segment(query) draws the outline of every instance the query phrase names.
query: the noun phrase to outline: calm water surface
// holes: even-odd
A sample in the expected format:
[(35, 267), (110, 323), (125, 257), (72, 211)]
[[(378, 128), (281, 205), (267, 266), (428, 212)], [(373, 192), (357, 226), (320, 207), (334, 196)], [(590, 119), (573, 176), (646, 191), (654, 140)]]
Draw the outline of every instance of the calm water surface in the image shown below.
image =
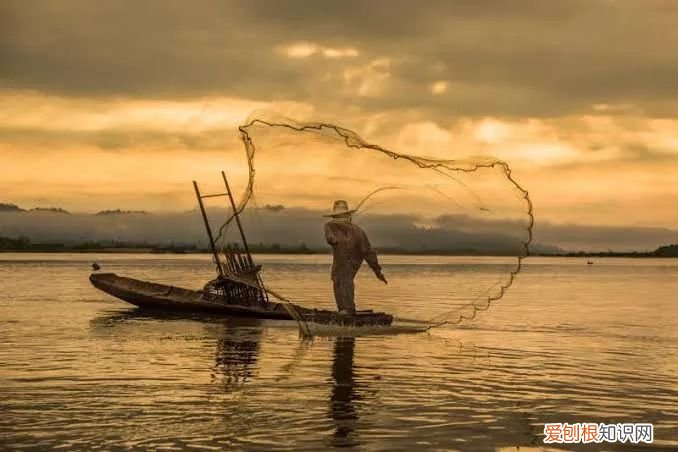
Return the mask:
[[(301, 339), (293, 322), (174, 318), (146, 314), (89, 286), (89, 263), (95, 260), (110, 272), (198, 289), (213, 274), (208, 256), (0, 254), (0, 449), (47, 448), (106, 449), (114, 448), (187, 449), (322, 449), (345, 445), (368, 450), (458, 449), (497, 450), (542, 446), (544, 422), (651, 422), (655, 425), (655, 449), (678, 449), (678, 260), (597, 259), (592, 267), (577, 259), (530, 258), (507, 296), (472, 322), (413, 335)], [(495, 258), (390, 257), (383, 258), (390, 285), (380, 285), (366, 272), (359, 276), (359, 304), (405, 314), (434, 314), (463, 300), (460, 294), (481, 293), (506, 262)], [(261, 256), (268, 282), (299, 300), (318, 305), (331, 303), (326, 256)], [(611, 444), (608, 449), (629, 448)]]

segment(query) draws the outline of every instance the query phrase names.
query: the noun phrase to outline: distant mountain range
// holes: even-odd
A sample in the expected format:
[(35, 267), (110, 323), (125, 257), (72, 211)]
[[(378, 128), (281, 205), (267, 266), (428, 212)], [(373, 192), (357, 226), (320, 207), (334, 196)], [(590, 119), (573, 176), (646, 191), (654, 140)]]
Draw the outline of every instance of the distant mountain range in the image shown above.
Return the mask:
[[(16, 213), (21, 212), (42, 212), (40, 211), (48, 212), (66, 214), (72, 214), (68, 211), (59, 207), (36, 207), (29, 209), (24, 209), (12, 203), (0, 203), (0, 212), (12, 212)], [(138, 214), (148, 214), (149, 212), (141, 210), (126, 210), (117, 209), (113, 210), (103, 210), (95, 213), (94, 215), (115, 215)]]
[[(117, 243), (129, 246), (175, 247), (197, 249), (206, 249), (208, 245), (201, 216), (197, 210), (185, 212), (152, 212), (116, 209), (104, 210), (94, 213), (76, 213), (57, 207), (40, 207), (25, 209), (10, 203), (1, 203), (0, 208), (0, 236), (13, 239), (26, 238), (33, 244), (62, 244), (66, 247), (81, 246), (112, 246)], [(409, 253), (514, 255), (521, 252), (521, 241), (526, 239), (525, 224), (517, 220), (503, 219), (490, 219), (460, 215), (441, 216), (424, 227), (420, 218), (408, 215), (380, 215), (362, 214), (354, 220), (365, 229), (375, 247), (392, 252)], [(678, 231), (662, 228), (577, 225), (563, 225), (537, 221), (533, 232), (535, 238), (530, 248), (532, 254), (561, 255), (569, 253), (607, 253), (658, 252), (657, 247), (665, 244), (678, 243)], [(263, 249), (279, 248), (281, 252), (294, 249), (327, 250), (322, 227), (326, 220), (319, 211), (280, 205), (247, 208), (242, 218), (249, 241)], [(209, 214), (215, 234), (228, 214), (226, 209), (209, 209)], [(235, 228), (231, 228), (227, 241), (236, 241)]]
[(149, 212), (141, 210), (126, 210), (116, 209), (114, 210), (103, 210), (96, 213), (94, 215), (119, 215), (140, 214), (145, 215), (149, 214)]
[(71, 214), (66, 210), (61, 208), (55, 207), (36, 207), (29, 210), (23, 209), (14, 204), (8, 203), (0, 203), (0, 212), (17, 212), (40, 211), (44, 211), (56, 213), (67, 214)]

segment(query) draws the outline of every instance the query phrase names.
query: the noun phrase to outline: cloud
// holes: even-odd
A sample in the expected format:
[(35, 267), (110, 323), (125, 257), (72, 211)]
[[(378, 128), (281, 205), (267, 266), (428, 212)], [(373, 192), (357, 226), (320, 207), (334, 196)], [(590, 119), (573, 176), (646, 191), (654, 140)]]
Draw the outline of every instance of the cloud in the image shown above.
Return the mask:
[(448, 89), (448, 83), (445, 81), (440, 80), (442, 81), (437, 81), (432, 84), (431, 87), (431, 93), (435, 95), (439, 95), (445, 93)]
[[(2, 3), (2, 26), (0, 79), (6, 88), (25, 88), (67, 95), (164, 97), (169, 98), (215, 95), (259, 100), (281, 98), (300, 102), (353, 103), (364, 109), (423, 108), (434, 114), (524, 116), (560, 115), (591, 111), (605, 104), (612, 110), (622, 105), (640, 108), (645, 113), (663, 115), (677, 110), (669, 100), (676, 97), (678, 66), (674, 53), (678, 38), (672, 31), (678, 12), (674, 2), (660, 0), (612, 2), (602, 0), (558, 2), (465, 2), (431, 1), (425, 8), (408, 1), (343, 2), (335, 6), (297, 2), (256, 1), (244, 2), (204, 1), (199, 6), (181, 1), (132, 2), (128, 1), (100, 2), (96, 8), (84, 0), (32, 4), (11, 0)], [(355, 98), (356, 93), (336, 89), (337, 79), (330, 75), (350, 71), (357, 59), (366, 68), (375, 61), (392, 61), (388, 71), (394, 89), (365, 99)], [(423, 96), (440, 80), (449, 81), (448, 90), (436, 96)], [(324, 64), (312, 64), (310, 56), (322, 57)], [(287, 47), (288, 53), (275, 51)]]
[[(0, 236), (15, 237), (25, 235), (39, 242), (125, 241), (139, 243), (199, 243), (206, 247), (207, 242), (198, 212), (114, 215), (94, 215), (80, 214), (62, 215), (41, 211), (17, 213), (0, 213)], [(376, 247), (407, 250), (472, 250), (517, 253), (521, 251), (520, 238), (525, 235), (519, 224), (498, 222), (492, 223), (458, 216), (459, 227), (450, 218), (434, 227), (420, 227), (416, 225), (417, 217), (403, 215), (368, 215), (362, 215), (359, 221), (369, 233), (372, 242)], [(322, 226), (327, 219), (321, 216), (321, 211), (297, 208), (280, 209), (249, 209), (242, 219), (250, 242), (270, 244), (276, 243), (286, 246), (297, 246), (303, 243), (315, 249), (326, 248)], [(211, 219), (226, 218), (226, 211), (219, 209), (211, 209), (209, 214)], [(239, 240), (234, 229), (228, 240)]]
[[(181, 209), (190, 207), (193, 201), (186, 185), (191, 179), (210, 180), (221, 169), (227, 169), (237, 178), (245, 178), (244, 152), (235, 126), (245, 120), (249, 106), (277, 109), (293, 117), (317, 119), (312, 104), (223, 98), (144, 99), (126, 98), (119, 99), (66, 97), (14, 90), (6, 102), (0, 104), (0, 166), (3, 170), (0, 191), (8, 202), (57, 204), (73, 210), (97, 210), (114, 205), (127, 209), (158, 210), (169, 204)], [(677, 193), (674, 181), (678, 174), (678, 119), (652, 119), (629, 116), (582, 115), (553, 118), (464, 117), (451, 120), (422, 120), (416, 112), (367, 114), (359, 112), (347, 117), (370, 141), (404, 153), (443, 159), (485, 161), (491, 155), (509, 162), (520, 183), (530, 191), (539, 220), (601, 224), (644, 224), (670, 227), (678, 221), (678, 212), (670, 206)], [(257, 165), (275, 165), (275, 171), (262, 167), (259, 176), (274, 175), (274, 189), (266, 202), (278, 203), (321, 195), (306, 188), (327, 177), (304, 173), (307, 184), (301, 191), (297, 182), (299, 161), (315, 171), (322, 156), (306, 146), (311, 142), (294, 141), (294, 148), (280, 147), (274, 159), (258, 160)], [(390, 160), (374, 167), (382, 179), (396, 168)], [(283, 146), (290, 137), (266, 136), (271, 146)], [(346, 126), (339, 116), (336, 123)], [(268, 188), (261, 185), (259, 195)], [(352, 176), (344, 174), (344, 183)], [(355, 158), (350, 167), (360, 163)]]
[(568, 250), (577, 251), (631, 251), (635, 250), (646, 251), (654, 250), (661, 245), (678, 243), (678, 231), (666, 228), (606, 226), (542, 223), (535, 226), (535, 236), (543, 243), (551, 243)]
[(352, 66), (345, 69), (343, 73), (343, 78), (345, 82), (350, 88), (350, 93), (359, 97), (372, 97), (381, 95), (386, 90), (386, 85), (391, 77), (390, 67), (392, 62), (387, 58), (377, 58), (361, 66)]
[[(198, 212), (109, 215), (104, 216), (81, 214), (63, 215), (39, 211), (18, 213), (0, 213), (0, 236), (16, 237), (24, 234), (39, 242), (79, 242), (88, 240), (196, 244), (207, 245), (202, 222)], [(510, 220), (489, 220), (461, 215), (440, 217), (432, 228), (417, 226), (418, 217), (404, 215), (376, 215), (364, 214), (354, 220), (367, 231), (373, 245), (383, 248), (397, 248), (407, 250), (491, 250), (495, 252), (517, 252), (520, 248), (519, 240), (524, 239), (524, 225)], [(678, 231), (661, 228), (596, 226), (588, 225), (537, 223), (533, 251), (546, 250), (556, 251), (555, 246), (568, 250), (608, 251), (652, 250), (661, 245), (678, 242)], [(249, 242), (293, 246), (303, 243), (313, 248), (324, 248), (323, 223), (327, 220), (321, 217), (321, 211), (298, 208), (273, 209), (265, 208), (247, 210), (243, 220)], [(226, 216), (226, 211), (212, 208), (209, 213), (215, 225)], [(238, 240), (234, 230), (228, 240)]]
[(313, 43), (307, 42), (298, 42), (282, 47), (281, 49), (285, 55), (291, 58), (307, 58), (315, 55), (319, 55), (326, 58), (348, 58), (358, 56), (359, 52), (354, 48), (349, 47), (345, 48), (339, 48), (323, 47)]

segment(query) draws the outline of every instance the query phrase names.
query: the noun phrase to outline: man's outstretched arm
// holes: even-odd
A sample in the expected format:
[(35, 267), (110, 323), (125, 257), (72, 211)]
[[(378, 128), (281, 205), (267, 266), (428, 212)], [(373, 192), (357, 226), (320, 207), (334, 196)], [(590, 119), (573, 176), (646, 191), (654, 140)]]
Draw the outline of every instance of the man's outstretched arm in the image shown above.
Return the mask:
[(361, 250), (363, 254), (363, 257), (375, 274), (377, 278), (387, 284), (387, 281), (384, 275), (383, 275), (381, 267), (378, 261), (378, 257), (376, 253), (372, 247), (366, 234), (362, 230), (361, 245)]

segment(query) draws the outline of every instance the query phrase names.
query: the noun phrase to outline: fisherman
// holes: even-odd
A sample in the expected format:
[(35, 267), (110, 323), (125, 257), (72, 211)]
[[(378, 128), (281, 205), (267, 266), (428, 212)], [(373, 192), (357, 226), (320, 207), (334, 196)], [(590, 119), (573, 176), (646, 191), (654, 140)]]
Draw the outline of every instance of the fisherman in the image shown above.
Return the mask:
[(356, 311), (354, 296), (354, 278), (364, 259), (374, 272), (377, 278), (387, 284), (387, 281), (381, 270), (376, 253), (372, 248), (365, 232), (358, 226), (351, 222), (352, 215), (356, 210), (349, 210), (347, 200), (336, 200), (332, 212), (322, 216), (333, 218), (325, 224), (325, 234), (327, 242), (333, 249), (333, 262), (331, 275), (336, 303), (339, 313), (343, 315), (354, 315)]

